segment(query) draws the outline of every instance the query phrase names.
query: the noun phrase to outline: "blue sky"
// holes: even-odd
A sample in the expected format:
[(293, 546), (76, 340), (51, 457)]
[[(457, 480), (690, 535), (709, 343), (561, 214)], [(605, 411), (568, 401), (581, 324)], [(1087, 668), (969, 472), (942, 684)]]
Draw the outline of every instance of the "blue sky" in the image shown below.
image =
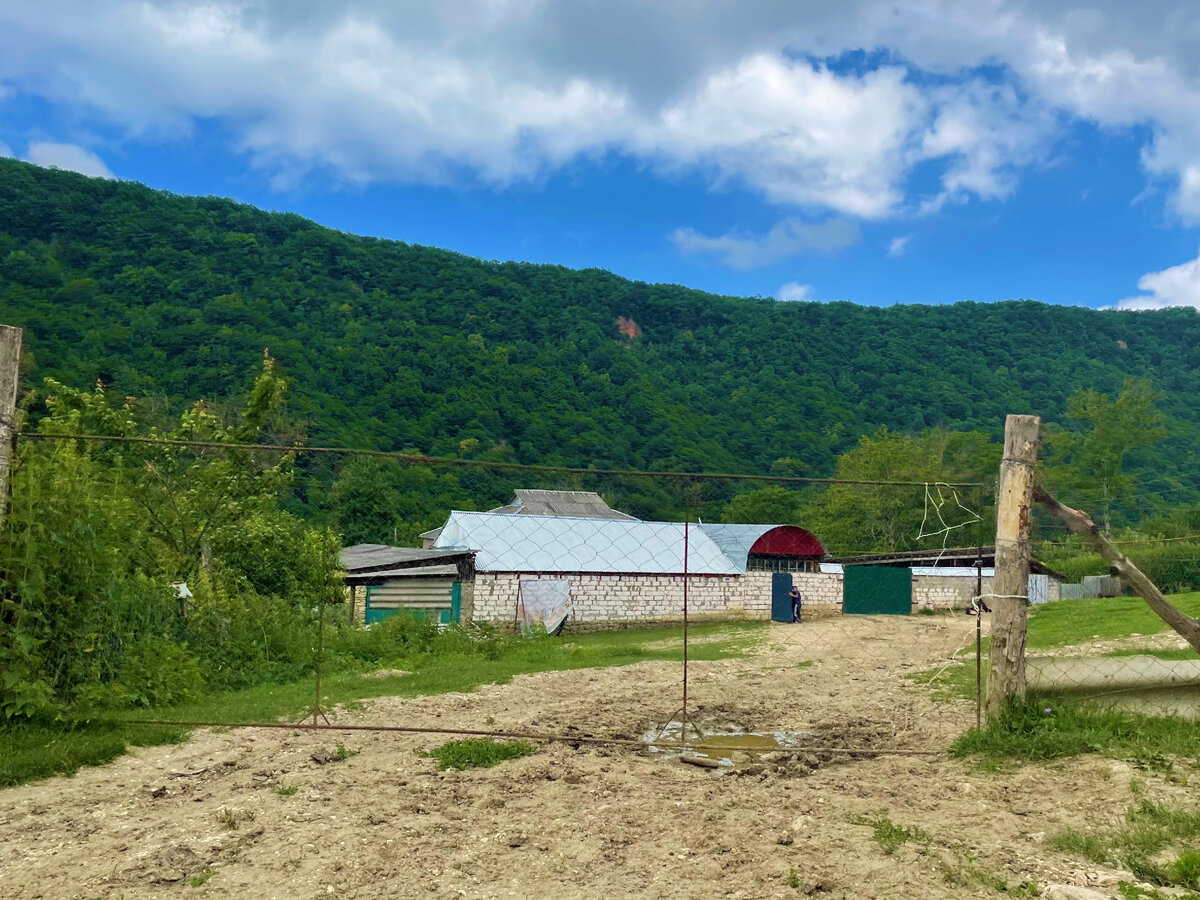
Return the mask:
[(1141, 308), (1200, 304), (1200, 14), (1188, 3), (1032, 0), (894, 0), (890, 2), (671, 0), (452, 0), (443, 4), (258, 0), (197, 3), (53, 0), (34, 5), (0, 0), (0, 153), (191, 194), (217, 194), (302, 215), (344, 230), (448, 248), (476, 256), (605, 268), (631, 278), (679, 283), (722, 293), (877, 304), (1032, 298), (1054, 303)]

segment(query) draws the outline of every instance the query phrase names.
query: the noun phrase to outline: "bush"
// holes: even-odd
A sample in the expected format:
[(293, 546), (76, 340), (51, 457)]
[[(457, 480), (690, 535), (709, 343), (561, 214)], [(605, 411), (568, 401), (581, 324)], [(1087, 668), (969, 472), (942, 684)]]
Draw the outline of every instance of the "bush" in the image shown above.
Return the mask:
[(450, 625), (442, 631), (432, 619), (395, 614), (365, 629), (349, 627), (339, 629), (333, 640), (329, 655), (336, 666), (378, 666), (404, 663), (426, 655), (471, 657), (492, 660), (498, 659), (514, 645), (532, 646), (537, 640), (519, 639), (487, 625)]
[(145, 707), (170, 705), (199, 698), (204, 693), (205, 683), (199, 660), (185, 647), (167, 638), (147, 638), (142, 639), (126, 652), (124, 662), (113, 680), (98, 684), (90, 683), (81, 687), (74, 698), (82, 707)]

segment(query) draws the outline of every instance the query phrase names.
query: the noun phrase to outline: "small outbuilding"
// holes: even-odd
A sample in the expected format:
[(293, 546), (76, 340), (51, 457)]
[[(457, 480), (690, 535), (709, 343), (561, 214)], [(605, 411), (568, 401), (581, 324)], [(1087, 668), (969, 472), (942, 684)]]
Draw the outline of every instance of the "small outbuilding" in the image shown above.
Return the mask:
[(401, 612), (417, 618), (434, 618), (440, 625), (461, 621), (465, 591), (468, 604), (474, 579), (474, 553), (468, 550), (445, 550), (402, 548), (376, 544), (360, 544), (342, 549), (340, 559), (349, 593), (349, 613), (351, 621), (369, 625)]

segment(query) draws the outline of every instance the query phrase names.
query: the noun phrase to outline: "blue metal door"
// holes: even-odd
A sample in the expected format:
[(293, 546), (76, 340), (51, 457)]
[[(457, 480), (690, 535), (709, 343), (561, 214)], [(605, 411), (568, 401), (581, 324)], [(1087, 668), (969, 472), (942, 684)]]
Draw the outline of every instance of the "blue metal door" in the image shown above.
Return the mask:
[(790, 594), (793, 584), (792, 573), (777, 572), (772, 574), (772, 598), (771, 617), (772, 621), (789, 623), (793, 621), (792, 603)]

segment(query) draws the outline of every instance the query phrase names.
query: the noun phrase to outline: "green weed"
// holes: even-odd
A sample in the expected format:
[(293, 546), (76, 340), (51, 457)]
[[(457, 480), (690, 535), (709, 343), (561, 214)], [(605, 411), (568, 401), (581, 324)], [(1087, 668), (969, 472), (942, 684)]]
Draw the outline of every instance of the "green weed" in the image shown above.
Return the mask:
[(201, 873), (193, 877), (189, 881), (191, 887), (198, 888), (202, 886), (210, 880), (215, 871), (210, 867), (206, 867)]
[(230, 807), (223, 807), (218, 810), (217, 817), (218, 823), (228, 830), (237, 830), (243, 822), (247, 822), (252, 821), (255, 817), (253, 811), (247, 810), (242, 810)]
[(786, 885), (793, 889), (798, 890), (803, 886), (804, 882), (797, 873), (795, 868), (790, 868), (785, 880)]
[(914, 826), (905, 827), (897, 825), (884, 812), (873, 816), (857, 816), (851, 819), (851, 824), (870, 826), (873, 830), (874, 837), (885, 855), (892, 855), (904, 844), (911, 840), (928, 846), (932, 841), (932, 837), (922, 829)]
[(1186, 809), (1143, 800), (1141, 804), (1128, 810), (1121, 826), (1089, 832), (1068, 829), (1052, 837), (1051, 842), (1058, 849), (1079, 854), (1094, 862), (1124, 866), (1141, 881), (1157, 885), (1185, 887), (1194, 890), (1200, 887), (1200, 851), (1186, 849), (1173, 860), (1162, 862), (1162, 852), (1172, 846), (1193, 844), (1200, 835), (1200, 809)]
[(1075, 699), (1057, 698), (1031, 698), (1025, 704), (1014, 704), (983, 730), (972, 730), (960, 736), (950, 747), (951, 755), (962, 757), (976, 755), (1020, 761), (1041, 761), (1094, 752), (1129, 759), (1146, 768), (1169, 768), (1171, 755), (1197, 756), (1199, 749), (1196, 724), (1180, 718), (1154, 717), (1119, 711), (1090, 709)]
[(294, 796), (298, 791), (298, 787), (294, 785), (285, 786), (281, 785), (276, 790), (276, 792), (279, 796), (286, 797)]
[(452, 740), (430, 751), (428, 755), (437, 760), (439, 769), (451, 769), (484, 768), (494, 766), (506, 760), (517, 758), (536, 752), (536, 747), (528, 741), (496, 741), (489, 739), (470, 738), (462, 740)]
[[(979, 864), (974, 853), (969, 850), (960, 849), (952, 852), (949, 857), (938, 856), (938, 870), (947, 884), (961, 888), (982, 887), (1003, 893), (1009, 892), (1007, 881)], [(1027, 896), (1037, 896), (1037, 894), (1029, 894), (1030, 889), (1036, 890), (1035, 886), (1026, 884), (1017, 888)]]

